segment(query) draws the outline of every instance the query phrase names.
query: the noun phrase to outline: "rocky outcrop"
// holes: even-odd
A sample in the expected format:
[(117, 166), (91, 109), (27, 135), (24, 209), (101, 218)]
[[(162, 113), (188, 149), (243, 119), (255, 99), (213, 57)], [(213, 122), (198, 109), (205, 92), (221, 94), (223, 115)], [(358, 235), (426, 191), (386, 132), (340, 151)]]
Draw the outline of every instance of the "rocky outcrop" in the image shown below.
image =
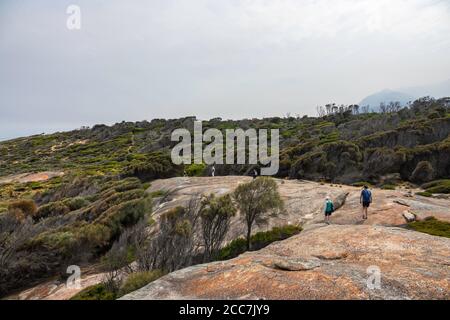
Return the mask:
[[(409, 212), (417, 221), (432, 216), (444, 221), (450, 221), (450, 200), (415, 196), (416, 190), (372, 190), (374, 202), (369, 209), (368, 220), (361, 220), (360, 188), (340, 185), (332, 185), (306, 181), (276, 179), (280, 193), (285, 203), (285, 212), (279, 216), (270, 218), (267, 225), (256, 226), (255, 232), (289, 224), (301, 224), (304, 231), (298, 236), (273, 245), (259, 252), (247, 253), (234, 260), (193, 267), (178, 271), (156, 282), (149, 290), (130, 295), (126, 298), (211, 298), (219, 297), (221, 282), (231, 279), (230, 285), (234, 286), (236, 291), (230, 297), (249, 298), (264, 297), (284, 299), (282, 287), (287, 298), (409, 298), (430, 296), (438, 298), (444, 296), (433, 288), (433, 283), (449, 284), (442, 279), (449, 279), (450, 253), (448, 249), (448, 239), (388, 227), (405, 225), (412, 216), (404, 214)], [(218, 177), (173, 178), (154, 181), (147, 192), (163, 195), (155, 200), (155, 210), (151, 216), (156, 219), (172, 208), (186, 205), (194, 195), (213, 193), (219, 195), (231, 192), (241, 183), (249, 182), (252, 178), (239, 176)], [(67, 299), (77, 292), (67, 288), (62, 283), (50, 281), (13, 296), (19, 299)], [(365, 290), (362, 281), (367, 278), (366, 268), (371, 265), (379, 265), (383, 274), (388, 275), (386, 285), (394, 286), (392, 290), (379, 291)], [(214, 282), (205, 283), (205, 293), (181, 291), (177, 285), (191, 284), (190, 277), (196, 277), (197, 281), (204, 276)], [(326, 195), (333, 199), (336, 209), (331, 218), (332, 226), (323, 225), (323, 208)], [(244, 235), (243, 226), (238, 215), (232, 222), (227, 241)], [(418, 265), (410, 270), (411, 274), (423, 275), (422, 287), (416, 297), (412, 292), (421, 285), (415, 285), (412, 280), (401, 280), (407, 277), (409, 263)], [(86, 280), (82, 279), (82, 287), (100, 282), (101, 275), (86, 274)], [(270, 279), (280, 279), (281, 283), (273, 282), (273, 295), (263, 294), (253, 287), (260, 281), (264, 290), (270, 291), (271, 284)], [(291, 287), (299, 291), (296, 296), (288, 292)], [(428, 272), (432, 276), (429, 284), (425, 283)], [(441, 262), (443, 256), (447, 256), (447, 264)], [(350, 288), (359, 288), (352, 296)], [(398, 273), (402, 276), (398, 283), (395, 278)], [(289, 282), (303, 281), (295, 285)], [(224, 297), (232, 291), (224, 291)], [(327, 287), (331, 290), (327, 296)], [(252, 278), (256, 282), (250, 284)]]
[(86, 288), (99, 283), (104, 280), (106, 273), (98, 273), (99, 266), (94, 265), (92, 266), (81, 270), (81, 277), (78, 285), (67, 285), (66, 281), (59, 279), (53, 279), (45, 282), (26, 290), (12, 294), (5, 298), (7, 300), (67, 300)]
[(408, 211), (404, 211), (403, 214), (404, 219), (405, 217), (406, 222), (414, 222), (416, 220), (416, 216), (412, 213)]
[[(336, 208), (343, 206), (347, 197), (350, 192), (348, 188), (353, 189), (352, 192), (358, 192), (357, 188), (337, 186), (323, 185), (314, 182), (294, 180), (285, 180), (277, 179), (278, 188), (285, 205), (284, 212), (275, 217), (270, 217), (265, 225), (257, 225), (252, 232), (256, 232), (278, 226), (282, 226), (292, 224), (306, 224), (323, 219), (323, 214), (324, 202), (327, 195), (334, 199)], [(232, 192), (239, 184), (243, 183), (250, 182), (253, 178), (240, 176), (223, 176), (219, 177), (190, 177), (163, 179), (154, 181), (148, 190), (149, 194), (157, 192), (165, 195), (156, 201), (156, 208), (152, 216), (155, 220), (159, 219), (160, 215), (177, 206), (186, 206), (193, 196), (213, 193), (217, 195), (221, 195)], [(227, 240), (232, 240), (245, 234), (244, 230), (245, 226), (242, 222), (239, 214), (232, 220), (230, 230), (227, 236)]]
[(122, 298), (126, 300), (143, 299), (450, 299), (450, 239), (437, 237), (398, 228), (366, 225), (357, 226), (351, 225), (311, 225), (309, 229), (294, 237), (271, 245), (259, 251), (246, 253), (232, 260), (194, 266), (174, 272)]
[[(290, 224), (300, 224), (305, 225), (322, 222), (325, 197), (329, 196), (333, 199), (336, 211), (332, 217), (332, 222), (338, 224), (360, 224), (394, 226), (401, 226), (407, 223), (403, 215), (406, 209), (414, 213), (418, 220), (431, 216), (444, 221), (450, 221), (450, 200), (444, 199), (428, 198), (414, 195), (415, 191), (402, 189), (394, 190), (384, 190), (376, 189), (372, 190), (374, 201), (369, 210), (369, 219), (364, 221), (361, 220), (360, 188), (342, 185), (333, 185), (301, 180), (286, 180), (276, 179), (280, 194), (285, 203), (285, 212), (276, 217), (271, 217), (266, 225), (256, 226), (254, 232), (265, 230), (272, 227)], [(158, 200), (153, 215), (155, 219), (168, 210), (177, 206), (185, 206), (194, 195), (214, 193), (220, 195), (232, 192), (239, 184), (251, 181), (250, 177), (234, 176), (227, 176), (223, 177), (190, 177), (155, 180), (147, 192), (158, 192), (166, 194)], [(244, 234), (243, 225), (238, 214), (232, 222), (228, 241)]]
[(0, 184), (19, 183), (37, 182), (46, 181), (53, 178), (58, 177), (64, 176), (64, 172), (60, 172), (46, 171), (48, 172), (30, 173), (26, 173), (14, 175), (6, 176), (0, 178)]

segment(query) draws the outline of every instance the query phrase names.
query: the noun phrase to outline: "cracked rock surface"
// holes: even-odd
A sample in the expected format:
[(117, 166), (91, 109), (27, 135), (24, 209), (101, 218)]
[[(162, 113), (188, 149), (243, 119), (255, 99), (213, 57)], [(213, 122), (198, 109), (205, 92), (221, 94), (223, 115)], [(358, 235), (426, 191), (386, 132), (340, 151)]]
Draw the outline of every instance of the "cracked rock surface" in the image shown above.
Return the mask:
[[(294, 237), (275, 243), (259, 251), (246, 253), (234, 259), (189, 267), (169, 274), (130, 294), (121, 299), (450, 299), (450, 239), (432, 236), (399, 228), (367, 225), (321, 225), (309, 229)], [(381, 288), (370, 289), (368, 284), (374, 266), (381, 271)]]

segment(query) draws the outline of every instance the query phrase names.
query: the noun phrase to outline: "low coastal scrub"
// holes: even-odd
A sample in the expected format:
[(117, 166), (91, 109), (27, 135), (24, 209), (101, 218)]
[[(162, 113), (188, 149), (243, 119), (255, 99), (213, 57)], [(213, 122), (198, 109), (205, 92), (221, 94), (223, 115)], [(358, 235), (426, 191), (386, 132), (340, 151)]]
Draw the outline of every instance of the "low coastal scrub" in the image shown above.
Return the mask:
[(421, 196), (426, 197), (433, 197), (433, 194), (425, 191), (423, 192), (418, 192), (415, 194)]
[(0, 216), (0, 259), (2, 263), (0, 270), (0, 296), (20, 286), (24, 285), (26, 281), (32, 281), (65, 272), (65, 266), (83, 261), (95, 261), (108, 250), (116, 239), (127, 229), (134, 225), (152, 211), (152, 199), (150, 195), (146, 194), (139, 179), (135, 178), (119, 179), (108, 178), (102, 178), (98, 184), (96, 179), (76, 180), (68, 184), (49, 189), (45, 193), (35, 194), (34, 200), (28, 199), (17, 200), (9, 204), (8, 211)]
[[(251, 237), (252, 250), (259, 250), (276, 241), (280, 241), (286, 239), (295, 235), (301, 232), (302, 228), (300, 226), (290, 225), (280, 227), (276, 227), (269, 231), (263, 232), (259, 232), (255, 234)], [(221, 249), (219, 256), (219, 260), (224, 260), (231, 259), (247, 251), (246, 247), (247, 243), (245, 238), (239, 238), (232, 241), (227, 245)]]
[(117, 293), (111, 291), (105, 283), (100, 283), (86, 288), (77, 294), (73, 296), (70, 300), (115, 300), (125, 295), (141, 288), (164, 275), (164, 272), (157, 270), (149, 271), (135, 272), (128, 275), (121, 286)]
[(421, 221), (416, 221), (408, 224), (408, 228), (420, 232), (426, 233), (432, 235), (450, 238), (450, 222), (441, 221), (433, 217), (429, 217)]
[(71, 298), (70, 300), (114, 300), (118, 297), (115, 294), (106, 289), (106, 287), (104, 284), (100, 283), (101, 284), (94, 285), (87, 288), (83, 290)]
[(151, 271), (144, 271), (132, 273), (128, 276), (119, 290), (119, 297), (123, 296), (129, 293), (139, 289), (154, 281), (164, 275), (164, 272), (157, 270), (153, 270)]
[(438, 180), (431, 182), (423, 184), (421, 187), (426, 190), (426, 192), (433, 194), (450, 194), (450, 179), (446, 179), (442, 180)]

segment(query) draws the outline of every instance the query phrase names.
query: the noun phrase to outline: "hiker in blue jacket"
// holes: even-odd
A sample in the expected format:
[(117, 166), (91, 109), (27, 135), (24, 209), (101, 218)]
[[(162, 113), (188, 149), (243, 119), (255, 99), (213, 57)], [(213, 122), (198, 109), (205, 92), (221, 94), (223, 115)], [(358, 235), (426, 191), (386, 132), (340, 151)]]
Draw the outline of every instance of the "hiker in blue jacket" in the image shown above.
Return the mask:
[(325, 223), (330, 224), (330, 219), (331, 215), (334, 211), (334, 205), (331, 199), (327, 196), (326, 198), (324, 210), (325, 216)]
[(372, 202), (372, 195), (367, 185), (366, 184), (361, 192), (360, 199), (360, 203), (361, 203), (363, 208), (362, 211), (362, 219), (365, 220), (368, 218), (368, 209), (370, 205)]

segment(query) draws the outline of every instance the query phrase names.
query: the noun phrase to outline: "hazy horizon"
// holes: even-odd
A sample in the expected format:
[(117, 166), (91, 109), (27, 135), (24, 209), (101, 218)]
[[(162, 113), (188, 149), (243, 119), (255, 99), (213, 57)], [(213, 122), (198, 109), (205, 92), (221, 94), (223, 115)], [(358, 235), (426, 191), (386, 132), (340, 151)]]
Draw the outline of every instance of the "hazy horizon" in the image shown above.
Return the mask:
[[(31, 0), (19, 1), (5, 0), (0, 6), (0, 141), (26, 135), (70, 130), (99, 123), (112, 124), (116, 122), (150, 120), (156, 118), (177, 118), (190, 115), (203, 119), (218, 117), (233, 119), (304, 114), (314, 115), (316, 106), (332, 102), (348, 104), (358, 103), (367, 96), (384, 89), (397, 89), (435, 84), (450, 79), (450, 2), (434, 0), (343, 0), (330, 2), (325, 0), (241, 1), (200, 0), (195, 2), (164, 0), (123, 2), (117, 0), (99, 1), (76, 0), (68, 1)], [(81, 8), (81, 30), (69, 30), (66, 26), (68, 6), (74, 4)]]

